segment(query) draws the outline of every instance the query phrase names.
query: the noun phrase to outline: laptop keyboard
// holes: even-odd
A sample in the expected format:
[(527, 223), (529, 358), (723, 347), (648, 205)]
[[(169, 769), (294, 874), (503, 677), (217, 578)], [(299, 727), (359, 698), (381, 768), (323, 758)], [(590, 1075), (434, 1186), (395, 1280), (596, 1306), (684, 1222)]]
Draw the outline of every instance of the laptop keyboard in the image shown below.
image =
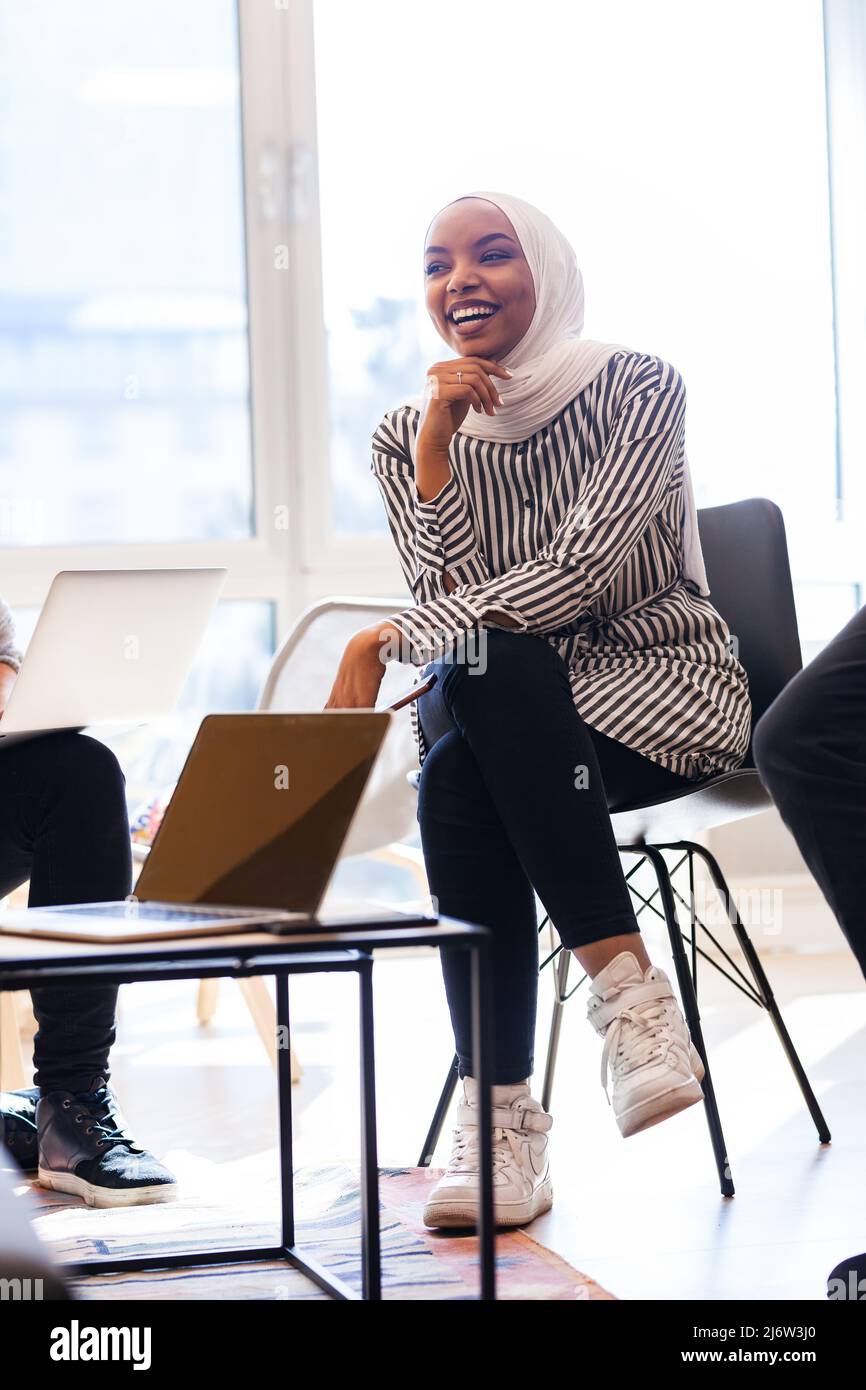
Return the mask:
[(65, 915), (80, 915), (90, 917), (102, 917), (123, 920), (197, 922), (255, 915), (251, 913), (239, 911), (211, 911), (205, 907), (195, 910), (144, 902), (124, 904), (112, 903), (61, 907), (43, 910), (59, 912)]

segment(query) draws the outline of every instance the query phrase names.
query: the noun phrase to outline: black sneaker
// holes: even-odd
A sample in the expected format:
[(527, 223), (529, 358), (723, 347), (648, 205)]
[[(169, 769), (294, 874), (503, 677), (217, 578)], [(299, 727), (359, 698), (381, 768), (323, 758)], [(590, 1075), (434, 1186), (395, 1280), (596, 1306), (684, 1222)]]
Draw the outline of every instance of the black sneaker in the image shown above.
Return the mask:
[(37, 1108), (39, 1160), (38, 1181), (43, 1186), (83, 1198), (89, 1206), (112, 1207), (173, 1200), (178, 1193), (175, 1177), (148, 1152), (139, 1146), (127, 1131), (115, 1097), (102, 1076), (96, 1076), (86, 1092), (55, 1091), (41, 1095)]
[(4, 1144), (24, 1173), (35, 1173), (38, 1167), (38, 1146), (37, 1139), (36, 1106), (40, 1096), (39, 1087), (9, 1092), (0, 1092), (0, 1144)]

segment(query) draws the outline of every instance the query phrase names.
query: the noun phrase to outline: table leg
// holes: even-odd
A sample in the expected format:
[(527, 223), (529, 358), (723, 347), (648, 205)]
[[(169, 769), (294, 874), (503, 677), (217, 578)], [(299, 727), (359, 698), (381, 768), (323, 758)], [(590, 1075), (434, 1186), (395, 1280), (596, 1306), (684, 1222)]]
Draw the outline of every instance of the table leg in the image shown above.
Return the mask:
[(284, 1247), (292, 1247), (295, 1241), (294, 1218), (291, 1049), (289, 1001), (289, 978), (287, 974), (278, 974), (275, 979), (278, 1030), (277, 1041), (278, 1119), (279, 1143), (281, 1219), (281, 1242)]
[(480, 1269), (480, 1299), (495, 1300), (495, 1236), (492, 1162), (491, 1081), (493, 1038), (490, 956), (490, 946), (487, 938), (476, 938), (470, 946), (473, 1038), (473, 1061), (478, 1090), (480, 1158), (479, 1243)]
[(363, 1298), (372, 1301), (381, 1301), (381, 1270), (379, 1188), (374, 1042), (374, 1020), (372, 978), (373, 957), (369, 955), (358, 967), (360, 1020), (361, 1114), (361, 1215), (363, 1282)]

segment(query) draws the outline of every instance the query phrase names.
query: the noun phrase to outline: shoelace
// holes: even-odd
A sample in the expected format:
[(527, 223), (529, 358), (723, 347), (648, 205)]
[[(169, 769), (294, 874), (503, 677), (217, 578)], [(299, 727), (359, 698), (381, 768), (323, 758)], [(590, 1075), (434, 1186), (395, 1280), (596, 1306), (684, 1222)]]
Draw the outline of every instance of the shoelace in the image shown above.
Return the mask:
[[(111, 1128), (108, 1123), (109, 1119), (114, 1117), (113, 1098), (105, 1086), (94, 1092), (74, 1093), (77, 1101), (83, 1105), (90, 1115), (90, 1108), (94, 1103), (99, 1107), (106, 1106), (107, 1114), (101, 1118), (94, 1115), (90, 1116), (92, 1122), (87, 1129), (87, 1133), (98, 1132), (104, 1144), (115, 1144), (121, 1142), (133, 1145), (134, 1141), (119, 1128)], [(15, 1114), (15, 1121), (35, 1131), (39, 1130), (37, 1123), (26, 1116)]]
[[(608, 1090), (608, 1068), (613, 1071), (624, 1034), (628, 1037), (633, 1063), (629, 1070), (633, 1070), (654, 1058), (666, 1061), (671, 1050), (683, 1045), (673, 1032), (673, 1013), (668, 1002), (664, 1000), (639, 1006), (640, 1010), (624, 1008), (611, 1023), (606, 1032), (601, 1061), (601, 1080), (610, 1105), (610, 1097)], [(628, 1024), (637, 1032), (625, 1033)]]
[[(458, 1126), (453, 1130), (454, 1148), (447, 1172), (455, 1169), (461, 1172), (480, 1173), (480, 1130), (478, 1125)], [(498, 1173), (508, 1162), (511, 1156), (519, 1163), (522, 1157), (522, 1144), (526, 1139), (528, 1132), (496, 1125), (492, 1129), (493, 1157), (493, 1174)], [(520, 1109), (528, 1108), (518, 1104), (513, 1108)], [(503, 1140), (509, 1147), (504, 1146)]]
[[(119, 1128), (112, 1128), (108, 1121), (114, 1120), (113, 1099), (106, 1086), (94, 1092), (77, 1093), (75, 1098), (85, 1107), (91, 1120), (86, 1132), (98, 1134), (101, 1146), (112, 1146), (123, 1143), (134, 1147), (134, 1140), (128, 1136)], [(107, 1113), (102, 1117), (91, 1113), (91, 1106), (98, 1108), (106, 1107)]]

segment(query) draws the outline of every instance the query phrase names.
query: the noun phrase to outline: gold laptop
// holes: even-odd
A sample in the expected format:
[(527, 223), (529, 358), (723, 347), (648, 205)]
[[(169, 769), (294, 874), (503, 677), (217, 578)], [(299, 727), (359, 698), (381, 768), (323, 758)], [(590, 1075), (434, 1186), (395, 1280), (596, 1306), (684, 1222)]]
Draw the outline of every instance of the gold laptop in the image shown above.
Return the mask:
[[(208, 715), (201, 724), (130, 900), (0, 911), (0, 933), (108, 944), (268, 930), (280, 933), (318, 926), (334, 931), (340, 922), (316, 918), (371, 772), (394, 717), (389, 711), (345, 711), (313, 713), (257, 713)], [(352, 924), (364, 919), (384, 925), (435, 922), (435, 914), (367, 906), (347, 915)]]

